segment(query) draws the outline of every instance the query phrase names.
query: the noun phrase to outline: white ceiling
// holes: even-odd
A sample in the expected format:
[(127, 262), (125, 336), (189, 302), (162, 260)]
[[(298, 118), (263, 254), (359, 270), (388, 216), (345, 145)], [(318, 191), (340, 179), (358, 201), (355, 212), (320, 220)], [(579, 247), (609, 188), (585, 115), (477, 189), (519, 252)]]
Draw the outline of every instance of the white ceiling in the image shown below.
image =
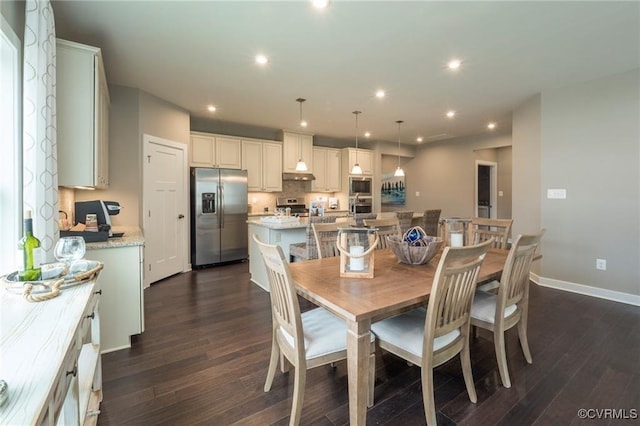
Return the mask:
[[(210, 1), (191, 2), (179, 1), (52, 1), (58, 37), (102, 47), (109, 83), (138, 88), (184, 108), (193, 116), (279, 129), (298, 129), (299, 112), (297, 97), (306, 98), (302, 114), (309, 123), (308, 132), (324, 136), (353, 140), (355, 132), (354, 110), (361, 110), (359, 130), (369, 130), (374, 140), (398, 141), (396, 120), (403, 119), (401, 142), (414, 143), (417, 135), (432, 140), (484, 133), (489, 120), (497, 122), (497, 132), (510, 130), (512, 109), (540, 91), (638, 68), (640, 61), (639, 2), (461, 2), (333, 1), (330, 8), (320, 13), (311, 7), (308, 0), (282, 2)], [(446, 69), (446, 62), (454, 56), (463, 60), (462, 68), (454, 74)], [(262, 69), (252, 61), (259, 51), (269, 56), (270, 64)], [(384, 101), (373, 96), (378, 87), (388, 91)], [(458, 111), (453, 121), (444, 116), (449, 108)], [(207, 104), (213, 104), (219, 109), (214, 115), (206, 111)]]

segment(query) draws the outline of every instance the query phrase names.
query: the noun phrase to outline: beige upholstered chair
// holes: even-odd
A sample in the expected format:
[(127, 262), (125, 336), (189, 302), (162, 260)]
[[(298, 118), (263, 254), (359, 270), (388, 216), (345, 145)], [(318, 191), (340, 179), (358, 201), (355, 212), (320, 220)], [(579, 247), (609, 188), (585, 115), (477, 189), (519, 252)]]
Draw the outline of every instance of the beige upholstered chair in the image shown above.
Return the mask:
[[(253, 238), (259, 248), (266, 267), (270, 288), (273, 331), (271, 356), (264, 391), (268, 392), (272, 385), (279, 359), (283, 357), (291, 363), (295, 369), (292, 410), (289, 425), (298, 425), (300, 421), (306, 378), (306, 370), (312, 368), (346, 359), (346, 340), (347, 328), (344, 322), (322, 308), (316, 308), (301, 314), (296, 291), (281, 247), (262, 243), (254, 233)], [(373, 397), (375, 373), (375, 338), (372, 334), (371, 342), (370, 379), (369, 407), (373, 405)]]
[(397, 217), (392, 218), (380, 219), (375, 219), (365, 220), (364, 223), (366, 227), (377, 228), (378, 230), (377, 232), (379, 237), (377, 249), (383, 249), (388, 247), (387, 241), (386, 237), (392, 235), (397, 236), (401, 236), (400, 226)]
[(479, 290), (476, 293), (471, 312), (471, 325), (493, 331), (494, 343), (498, 366), (503, 386), (507, 388), (511, 387), (507, 364), (505, 349), (505, 331), (517, 325), (520, 343), (526, 360), (531, 365), (532, 357), (528, 343), (527, 332), (528, 303), (529, 293), (529, 275), (534, 254), (545, 230), (543, 229), (540, 233), (533, 235), (519, 235), (515, 240), (508, 255), (499, 285), (497, 295)]
[(441, 211), (441, 209), (433, 209), (429, 210), (425, 210), (423, 217), (423, 229), (427, 235), (437, 237), (439, 236), (438, 230), (439, 228), (439, 222)]
[(414, 213), (413, 211), (397, 211), (396, 216), (398, 219), (400, 227), (400, 231), (402, 235), (412, 226), (412, 222)]
[(337, 248), (337, 244), (338, 228), (347, 226), (343, 223), (314, 223), (312, 226), (315, 239), (316, 251), (319, 259), (330, 257), (339, 256), (340, 252)]
[(513, 219), (494, 219), (474, 217), (469, 224), (468, 235), (472, 244), (476, 244), (480, 242), (494, 238), (494, 248), (508, 249), (508, 241), (513, 221)]
[(336, 223), (336, 217), (328, 216), (312, 216), (308, 218), (308, 223), (306, 229), (306, 242), (289, 244), (290, 261), (318, 259), (315, 238), (312, 227), (312, 223)]
[(478, 274), (485, 255), (491, 243), (486, 242), (479, 245), (456, 248), (445, 247), (437, 268), (427, 308), (416, 309), (403, 314), (374, 323), (371, 327), (377, 338), (378, 346), (414, 364), (421, 366), (421, 373), (425, 414), (428, 425), (436, 425), (436, 412), (434, 400), (433, 369), (459, 354), (465, 383), (470, 400), (475, 403), (477, 399), (471, 368), (469, 348), (470, 313)]

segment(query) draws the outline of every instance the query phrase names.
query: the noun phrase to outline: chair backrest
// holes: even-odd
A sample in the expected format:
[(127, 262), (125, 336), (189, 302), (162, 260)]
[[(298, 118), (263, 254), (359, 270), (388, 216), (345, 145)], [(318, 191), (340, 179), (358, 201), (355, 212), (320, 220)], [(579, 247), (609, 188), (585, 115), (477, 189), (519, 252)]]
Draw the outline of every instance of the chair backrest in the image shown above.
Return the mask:
[[(498, 292), (497, 311), (503, 313), (506, 307), (519, 304), (522, 300), (528, 298), (528, 292), (531, 266), (536, 250), (545, 231), (543, 228), (538, 234), (522, 234), (518, 235), (513, 243), (506, 260), (504, 269), (501, 276), (500, 285)], [(496, 323), (504, 318), (504, 314), (496, 315)], [(520, 307), (526, 309), (526, 304)]]
[(376, 228), (378, 229), (377, 233), (379, 238), (378, 243), (376, 249), (383, 249), (388, 247), (387, 240), (386, 236), (402, 236), (397, 216), (393, 218), (379, 219), (371, 219), (363, 221), (366, 227)]
[(412, 226), (412, 222), (414, 213), (413, 211), (397, 211), (396, 216), (398, 219), (400, 227), (400, 231), (402, 235)]
[(494, 248), (508, 249), (508, 241), (513, 221), (513, 219), (494, 219), (474, 217), (469, 224), (468, 234), (471, 242), (475, 244), (494, 238)]
[(266, 244), (260, 241), (255, 233), (252, 236), (259, 249), (266, 268), (270, 290), (271, 305), (272, 311), (273, 327), (276, 332), (275, 338), (280, 340), (284, 338), (281, 330), (286, 331), (289, 335), (294, 337), (294, 346), (300, 359), (304, 359), (304, 342), (300, 311), (297, 295), (284, 254), (280, 246)]
[(423, 218), (423, 228), (427, 235), (430, 236), (438, 237), (438, 231), (439, 221), (441, 213), (441, 209), (431, 209), (429, 210), (425, 210)]
[(312, 227), (313, 223), (336, 223), (336, 217), (332, 216), (310, 216), (308, 219), (308, 224), (306, 230), (307, 258), (309, 260), (318, 258), (318, 254), (315, 236)]
[(428, 303), (423, 346), (423, 359), (432, 360), (433, 346), (434, 339), (444, 335), (456, 329), (461, 329), (461, 336), (467, 336), (470, 322), (470, 312), (476, 287), (478, 274), (486, 253), (490, 247), (493, 241), (487, 241), (477, 245), (453, 248), (445, 247), (437, 267)]
[(355, 213), (353, 217), (354, 222), (356, 227), (360, 227), (364, 226), (364, 220), (372, 219), (376, 219), (377, 215), (377, 213)]
[(345, 224), (339, 223), (312, 223), (318, 257), (320, 259), (330, 257), (339, 256), (340, 252), (337, 248), (337, 244), (338, 228), (346, 226)]

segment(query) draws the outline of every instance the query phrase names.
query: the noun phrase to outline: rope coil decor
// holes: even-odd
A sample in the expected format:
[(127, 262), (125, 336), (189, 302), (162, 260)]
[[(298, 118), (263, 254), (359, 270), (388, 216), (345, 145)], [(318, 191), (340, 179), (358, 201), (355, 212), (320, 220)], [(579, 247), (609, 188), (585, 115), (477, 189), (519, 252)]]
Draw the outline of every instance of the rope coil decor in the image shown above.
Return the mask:
[[(29, 302), (39, 302), (49, 300), (55, 298), (61, 293), (63, 285), (68, 286), (80, 285), (92, 279), (102, 270), (104, 265), (100, 262), (96, 262), (95, 266), (89, 270), (80, 272), (74, 275), (66, 275), (57, 279), (40, 281), (22, 282), (22, 295), (25, 300)], [(19, 282), (10, 280), (6, 276), (2, 278), (5, 283), (15, 286)], [(38, 293), (33, 293), (35, 289), (41, 289), (48, 290), (48, 292)]]
[(368, 249), (361, 254), (351, 254), (348, 249), (342, 246), (340, 242), (340, 234), (337, 238), (336, 245), (337, 249), (342, 253), (351, 258), (361, 258), (366, 256), (370, 254), (374, 250), (375, 250), (379, 241), (379, 236), (376, 232), (374, 241)]

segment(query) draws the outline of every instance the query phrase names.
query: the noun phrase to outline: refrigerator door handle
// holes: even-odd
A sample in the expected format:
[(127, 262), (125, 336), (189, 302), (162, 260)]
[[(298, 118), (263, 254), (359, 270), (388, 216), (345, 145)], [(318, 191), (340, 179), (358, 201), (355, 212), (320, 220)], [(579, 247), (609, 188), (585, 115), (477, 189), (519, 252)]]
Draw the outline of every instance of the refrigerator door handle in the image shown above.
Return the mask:
[(221, 182), (218, 188), (219, 188), (220, 195), (219, 196), (219, 212), (220, 224), (221, 228), (224, 228), (224, 214), (225, 216), (224, 207), (224, 202), (225, 204), (224, 197), (224, 187), (222, 183)]

